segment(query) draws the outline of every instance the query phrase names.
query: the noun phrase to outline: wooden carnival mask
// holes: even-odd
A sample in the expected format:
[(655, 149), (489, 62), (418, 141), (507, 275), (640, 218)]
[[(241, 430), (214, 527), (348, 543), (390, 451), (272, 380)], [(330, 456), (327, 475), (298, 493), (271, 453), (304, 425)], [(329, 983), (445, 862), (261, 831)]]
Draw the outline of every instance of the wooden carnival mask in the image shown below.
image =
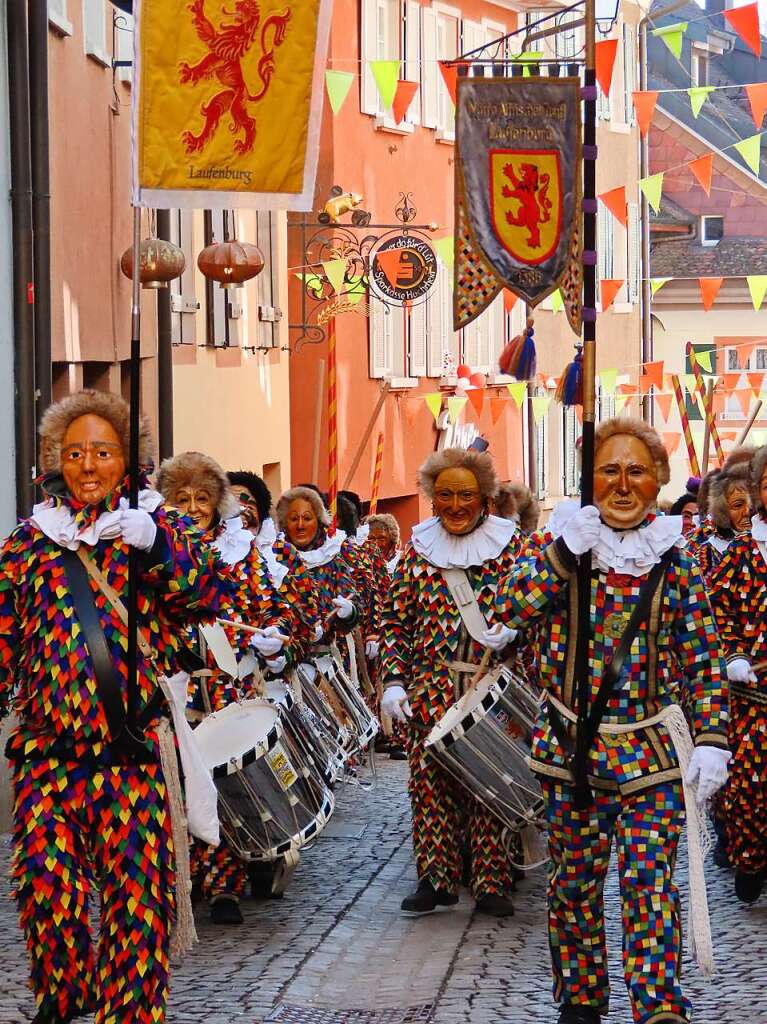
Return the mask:
[(449, 533), (456, 535), (468, 534), (477, 527), (486, 506), (486, 500), (481, 491), (476, 477), (472, 471), (464, 467), (458, 466), (442, 470), (435, 479), (433, 501), (434, 514), (439, 517), (442, 525)]
[(648, 447), (640, 438), (628, 433), (613, 435), (601, 444), (595, 454), (594, 485), (594, 499), (603, 520), (609, 526), (616, 529), (629, 529), (639, 525), (655, 505), (659, 489), (656, 463)]
[(61, 468), (65, 483), (69, 492), (75, 500), (85, 505), (97, 504), (119, 485), (126, 473), (126, 459), (120, 438), (112, 424), (107, 420), (95, 414), (86, 414), (75, 419), (69, 424), (62, 439)]

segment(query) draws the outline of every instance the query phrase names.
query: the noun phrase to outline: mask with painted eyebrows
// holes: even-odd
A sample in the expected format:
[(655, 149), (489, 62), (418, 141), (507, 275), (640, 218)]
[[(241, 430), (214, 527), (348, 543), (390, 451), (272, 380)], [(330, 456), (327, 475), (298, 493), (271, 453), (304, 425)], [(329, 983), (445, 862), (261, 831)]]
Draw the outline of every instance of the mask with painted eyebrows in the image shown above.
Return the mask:
[(639, 438), (631, 434), (617, 434), (608, 438), (599, 448), (595, 455), (594, 486), (595, 502), (605, 523), (616, 529), (629, 529), (639, 525), (645, 518), (656, 502), (659, 489), (656, 464), (646, 444)]

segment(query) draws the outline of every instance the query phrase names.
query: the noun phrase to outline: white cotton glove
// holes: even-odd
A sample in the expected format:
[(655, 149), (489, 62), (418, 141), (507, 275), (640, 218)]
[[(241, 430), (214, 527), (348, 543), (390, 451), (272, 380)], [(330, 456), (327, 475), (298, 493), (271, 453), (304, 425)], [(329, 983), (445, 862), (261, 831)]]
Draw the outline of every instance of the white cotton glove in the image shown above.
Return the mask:
[(412, 713), (406, 692), (401, 685), (395, 684), (387, 687), (383, 694), (381, 702), (381, 714), (400, 721), (406, 722), (408, 718), (412, 717)]
[(375, 661), (378, 656), (379, 650), (379, 642), (370, 638), (365, 644), (365, 656), (371, 661)]
[(254, 635), (250, 643), (263, 657), (268, 658), (278, 654), (283, 649), (288, 637), (281, 633), (276, 626), (271, 626), (264, 629), (258, 629)]
[(119, 522), (122, 537), (125, 543), (140, 550), (149, 551), (153, 546), (157, 531), (156, 523), (145, 510), (128, 508), (121, 511)]
[(720, 748), (707, 745), (702, 745), (695, 748), (689, 767), (685, 781), (690, 785), (697, 783), (696, 799), (698, 804), (703, 804), (708, 800), (726, 783), (728, 775), (728, 766), (732, 754), (728, 751)]
[(728, 680), (732, 682), (744, 684), (750, 682), (754, 683), (758, 680), (751, 668), (750, 662), (745, 658), (735, 658), (727, 664), (727, 672)]
[(354, 614), (354, 606), (352, 602), (349, 598), (343, 596), (334, 597), (332, 604), (336, 607), (338, 618), (344, 620), (352, 618)]
[(574, 556), (579, 556), (592, 549), (598, 540), (601, 527), (599, 510), (593, 504), (581, 508), (567, 523), (562, 533), (562, 540), (569, 550)]
[(494, 652), (498, 652), (502, 650), (516, 638), (517, 634), (516, 630), (499, 623), (489, 629), (484, 630), (482, 634), (482, 644)]
[(322, 623), (318, 621), (315, 625), (313, 632), (312, 639), (314, 643), (318, 643), (322, 638), (324, 634), (324, 629)]
[(287, 659), (284, 655), (280, 655), (274, 658), (266, 660), (266, 665), (270, 672), (275, 675), (280, 675), (286, 667), (287, 663)]

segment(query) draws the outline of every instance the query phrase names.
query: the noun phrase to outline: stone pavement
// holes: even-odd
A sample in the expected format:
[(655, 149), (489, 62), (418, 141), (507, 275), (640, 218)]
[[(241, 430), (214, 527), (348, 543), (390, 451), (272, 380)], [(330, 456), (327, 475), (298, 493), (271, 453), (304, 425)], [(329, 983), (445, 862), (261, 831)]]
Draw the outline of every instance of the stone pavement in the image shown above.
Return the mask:
[[(542, 869), (520, 883), (513, 920), (497, 921), (472, 914), (472, 903), (465, 895), (455, 910), (415, 920), (399, 916), (398, 901), (416, 882), (410, 844), (405, 765), (378, 757), (379, 781), (373, 793), (349, 786), (340, 789), (334, 824), (346, 837), (324, 837), (305, 855), (283, 900), (244, 903), (245, 925), (225, 930), (208, 924), (206, 908), (198, 908), (199, 945), (173, 975), (168, 1024), (260, 1024), (269, 1018), (287, 1024), (395, 1024), (408, 1021), (436, 1024), (536, 1024), (557, 1019), (551, 1003)], [(695, 1024), (767, 1024), (767, 898), (751, 909), (737, 905), (731, 893), (731, 876), (709, 864), (707, 873), (719, 972), (709, 985), (687, 960), (685, 980), (695, 1008)], [(32, 1016), (32, 1001), (27, 991), (24, 951), (8, 892), (8, 838), (0, 840), (0, 1024), (19, 1024)], [(611, 873), (607, 890), (614, 999), (608, 1024), (631, 1024), (620, 968), (619, 912), (615, 876)], [(358, 1011), (398, 1008), (401, 1012), (373, 1016)], [(682, 855), (678, 879), (685, 893), (685, 867)]]

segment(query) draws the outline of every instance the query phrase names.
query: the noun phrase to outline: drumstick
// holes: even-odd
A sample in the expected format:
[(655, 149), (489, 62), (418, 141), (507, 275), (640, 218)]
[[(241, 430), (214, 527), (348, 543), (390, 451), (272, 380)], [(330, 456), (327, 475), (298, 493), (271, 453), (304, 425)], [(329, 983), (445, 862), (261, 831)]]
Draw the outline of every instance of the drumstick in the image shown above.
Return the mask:
[(241, 622), (221, 618), (217, 618), (215, 621), (223, 626), (227, 626), (244, 631), (254, 633), (261, 632), (260, 628), (251, 626)]
[(490, 660), (492, 656), (493, 652), (490, 648), (486, 648), (484, 652), (477, 671), (471, 679), (467, 687), (467, 692), (468, 692), (475, 688), (486, 674), (488, 670)]

